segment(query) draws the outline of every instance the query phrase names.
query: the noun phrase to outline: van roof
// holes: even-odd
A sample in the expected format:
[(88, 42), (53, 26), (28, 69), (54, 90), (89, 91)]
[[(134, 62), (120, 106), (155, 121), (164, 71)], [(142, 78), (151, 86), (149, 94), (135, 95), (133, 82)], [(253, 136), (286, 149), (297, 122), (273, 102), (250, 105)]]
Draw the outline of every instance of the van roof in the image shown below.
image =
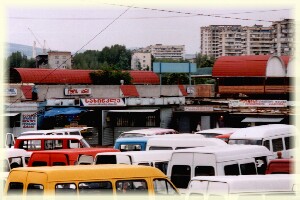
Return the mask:
[(154, 151), (135, 151), (117, 152), (107, 152), (99, 153), (95, 156), (108, 155), (127, 155), (132, 157), (133, 162), (140, 162), (159, 161), (163, 161), (170, 160), (173, 150), (156, 150)]
[(3, 155), (9, 157), (7, 158), (13, 157), (17, 157), (21, 156), (28, 157), (33, 153), (27, 151), (23, 149), (13, 148), (1, 148), (0, 150), (1, 154), (3, 151)]
[(269, 125), (254, 126), (252, 127), (242, 128), (233, 133), (230, 137), (230, 139), (256, 139), (260, 140), (264, 138), (278, 135), (289, 134), (294, 134), (295, 132), (295, 127), (294, 125), (280, 124), (267, 124)]
[(144, 142), (148, 141), (151, 137), (130, 137), (126, 138), (126, 137), (123, 138), (124, 137), (116, 139), (116, 143), (119, 142)]
[(61, 153), (74, 153), (78, 154), (87, 153), (92, 153), (109, 152), (121, 152), (117, 149), (111, 148), (72, 148), (70, 149), (64, 149), (48, 150), (44, 150), (33, 152), (31, 153), (34, 154), (43, 154), (56, 153), (54, 154)]
[(22, 139), (65, 139), (63, 138), (68, 139), (77, 139), (79, 140), (83, 138), (82, 136), (78, 135), (25, 135), (23, 136), (19, 136), (17, 139), (17, 140)]
[[(104, 164), (102, 165), (78, 165), (64, 166), (42, 167), (30, 167), (14, 168), (10, 173), (10, 174), (15, 171), (34, 172), (43, 173), (47, 174), (48, 182), (59, 181), (69, 181), (73, 180), (80, 181), (101, 179), (116, 178), (124, 178), (128, 177), (132, 178), (155, 177), (166, 178), (166, 175), (158, 169), (153, 167), (136, 165), (114, 164)], [(73, 176), (76, 174), (76, 177)]]
[(208, 133), (223, 134), (233, 133), (234, 132), (238, 130), (239, 129), (241, 128), (233, 128), (227, 127), (223, 127), (221, 128), (216, 128), (204, 130), (196, 132), (195, 133), (195, 134)]
[(228, 145), (227, 143), (222, 140), (215, 138), (208, 138), (198, 137), (200, 138), (192, 137), (183, 137), (185, 138), (179, 137), (180, 138), (172, 137), (164, 137), (160, 136), (158, 137), (154, 137), (149, 139), (147, 145), (148, 146), (161, 146), (180, 147), (199, 147), (203, 146), (222, 145)]
[(185, 149), (177, 150), (173, 152), (173, 155), (179, 153), (188, 153), (211, 154), (215, 155), (216, 161), (219, 162), (227, 161), (231, 160), (235, 160), (243, 158), (255, 157), (266, 156), (273, 156), (273, 153), (269, 151), (266, 147), (257, 145), (225, 145), (220, 148), (220, 146), (212, 146), (200, 147)]
[(270, 175), (250, 175), (228, 176), (197, 176), (192, 178), (190, 184), (193, 181), (205, 181), (225, 183), (228, 184), (229, 193), (255, 192), (264, 192), (271, 191), (275, 192), (284, 191), (293, 191), (293, 185), (295, 182), (295, 176), (292, 174), (272, 174)]

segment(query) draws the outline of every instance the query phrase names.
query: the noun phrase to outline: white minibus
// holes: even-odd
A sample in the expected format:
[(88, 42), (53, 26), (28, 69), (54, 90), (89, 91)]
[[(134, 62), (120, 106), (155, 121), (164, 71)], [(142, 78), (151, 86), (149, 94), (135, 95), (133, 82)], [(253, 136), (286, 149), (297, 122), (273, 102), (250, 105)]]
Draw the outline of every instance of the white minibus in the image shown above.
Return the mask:
[(165, 150), (159, 150), (155, 151), (139, 151), (117, 152), (108, 152), (98, 153), (95, 157), (94, 164), (122, 164), (141, 165), (152, 166), (157, 168), (159, 169), (166, 174), (167, 172), (167, 167), (171, 157), (173, 151)]
[(265, 199), (267, 200), (292, 198), (293, 196), (296, 200), (296, 191), (295, 176), (290, 174), (273, 174), (271, 175), (256, 175), (224, 176), (197, 176), (192, 178), (188, 186), (186, 194), (186, 200), (197, 199), (209, 200), (210, 199), (239, 200), (244, 199)]
[(289, 158), (293, 157), (294, 147), (295, 149), (294, 138), (296, 130), (295, 125), (277, 124), (268, 124), (270, 125), (265, 125), (243, 128), (239, 129), (230, 136), (228, 144), (241, 144), (258, 145), (262, 145), (268, 148), (276, 156), (278, 151), (282, 153), (282, 158)]
[(264, 174), (269, 160), (274, 158), (273, 154), (265, 146), (249, 145), (224, 145), (222, 146), (210, 146), (193, 148), (177, 150), (173, 152), (168, 167), (167, 175), (178, 188), (186, 188), (191, 178), (195, 176), (209, 176), (232, 175)]
[(209, 146), (215, 146), (228, 145), (227, 143), (222, 140), (215, 138), (204, 138), (204, 137), (200, 135), (190, 134), (184, 134), (183, 136), (179, 136), (183, 134), (179, 134), (178, 133), (179, 137), (173, 137), (165, 136), (167, 137), (161, 136), (157, 137), (149, 138), (146, 145), (146, 151), (151, 150), (176, 150), (181, 149), (198, 147)]

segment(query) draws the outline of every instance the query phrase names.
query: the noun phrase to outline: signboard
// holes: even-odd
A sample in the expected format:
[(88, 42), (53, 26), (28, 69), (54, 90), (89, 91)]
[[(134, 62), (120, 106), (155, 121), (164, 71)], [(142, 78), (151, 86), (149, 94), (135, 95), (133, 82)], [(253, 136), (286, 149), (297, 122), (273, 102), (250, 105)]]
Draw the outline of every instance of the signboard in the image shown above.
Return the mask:
[(91, 89), (89, 88), (65, 88), (65, 90), (64, 91), (66, 96), (75, 95), (90, 95), (91, 93)]
[(153, 72), (158, 73), (189, 73), (196, 72), (196, 63), (168, 63), (154, 62), (153, 65)]
[(32, 129), (36, 129), (37, 123), (37, 117), (36, 113), (30, 113), (32, 114), (27, 113), (23, 113), (22, 116), (21, 123), (21, 127), (27, 129), (27, 128)]
[(188, 111), (203, 112), (210, 112), (214, 111), (214, 108), (211, 106), (186, 106), (185, 108), (184, 106), (184, 111)]
[(230, 100), (229, 103), (229, 107), (287, 107), (287, 100)]
[(87, 98), (83, 99), (80, 99), (80, 106), (96, 106), (94, 107), (100, 106), (98, 107), (105, 106), (126, 106), (122, 98)]
[(15, 88), (5, 88), (4, 94), (6, 95), (4, 96), (17, 96), (17, 89)]

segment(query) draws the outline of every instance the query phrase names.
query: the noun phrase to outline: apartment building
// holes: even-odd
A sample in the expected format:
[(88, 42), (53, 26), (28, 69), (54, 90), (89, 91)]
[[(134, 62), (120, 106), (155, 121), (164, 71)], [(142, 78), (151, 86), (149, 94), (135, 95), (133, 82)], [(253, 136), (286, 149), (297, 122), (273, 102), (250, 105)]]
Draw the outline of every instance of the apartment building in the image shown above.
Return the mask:
[(294, 41), (295, 27), (295, 23), (293, 19), (283, 19), (285, 20), (277, 21), (272, 23), (272, 30), (273, 46), (274, 54), (279, 55), (293, 55), (295, 49), (294, 45), (295, 39)]
[(59, 51), (49, 51), (48, 54), (48, 68), (53, 69), (57, 68), (62, 69), (71, 69), (71, 65), (72, 65), (71, 61), (72, 59), (71, 52)]
[(143, 70), (152, 71), (151, 64), (151, 53), (143, 52), (134, 52), (131, 59), (131, 69), (134, 70)]
[(150, 53), (152, 54), (154, 58), (161, 59), (173, 59), (177, 60), (184, 59), (185, 51), (185, 45), (172, 45), (154, 44), (156, 45), (151, 45), (144, 48), (136, 49), (135, 52), (144, 52)]
[(200, 28), (201, 39), (200, 46), (200, 53), (212, 56), (216, 58), (223, 56), (255, 55), (275, 54), (276, 55), (292, 55), (293, 49), (293, 36), (294, 30), (293, 21), (285, 19), (287, 20), (275, 22), (269, 27), (264, 27), (261, 25), (248, 26), (234, 25), (212, 25)]

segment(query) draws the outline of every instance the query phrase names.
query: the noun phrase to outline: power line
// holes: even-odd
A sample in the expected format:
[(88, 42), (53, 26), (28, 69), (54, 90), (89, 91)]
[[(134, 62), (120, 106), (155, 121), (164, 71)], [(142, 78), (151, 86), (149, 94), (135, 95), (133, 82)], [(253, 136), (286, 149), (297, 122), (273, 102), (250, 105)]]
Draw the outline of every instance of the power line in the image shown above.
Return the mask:
[[(59, 20), (72, 21), (76, 20), (81, 21), (89, 21), (93, 20), (97, 21), (102, 20), (110, 20), (115, 18), (99, 17), (92, 18), (90, 17), (9, 17), (9, 19), (13, 19), (32, 20)], [(121, 18), (124, 20), (146, 19), (173, 18), (193, 17), (199, 17), (200, 15), (204, 15), (205, 17), (205, 14), (192, 14), (191, 12), (191, 15), (185, 16), (180, 15), (174, 16), (163, 16), (155, 17), (157, 16), (143, 17), (133, 17)], [(270, 12), (276, 12), (280, 11), (291, 10), (292, 9), (280, 9), (274, 10), (275, 9), (271, 10), (252, 11), (240, 12), (231, 13), (217, 14), (212, 14), (208, 15), (207, 13), (207, 16), (215, 17), (227, 15), (247, 14), (257, 13)], [(232, 18), (230, 17), (221, 17), (224, 18)], [(179, 12), (175, 11), (173, 11), (177, 13)], [(257, 19), (252, 19), (255, 20)]]
[[(74, 55), (75, 55), (80, 51), (86, 46), (90, 43), (103, 32), (109, 27), (117, 20), (127, 12), (131, 7), (129, 7), (117, 17), (105, 27), (92, 38), (87, 42), (78, 50), (76, 51)], [(50, 72), (45, 76), (41, 78), (43, 79), (41, 79), (36, 83), (39, 83), (44, 80), (52, 74), (64, 64), (73, 57), (71, 56), (68, 58), (62, 63), (57, 67)], [(9, 107), (11, 106), (19, 100), (21, 99), (19, 98), (17, 99), (9, 105)], [(28, 93), (30, 91), (26, 91), (24, 95)], [(39, 110), (37, 113), (40, 112)]]

